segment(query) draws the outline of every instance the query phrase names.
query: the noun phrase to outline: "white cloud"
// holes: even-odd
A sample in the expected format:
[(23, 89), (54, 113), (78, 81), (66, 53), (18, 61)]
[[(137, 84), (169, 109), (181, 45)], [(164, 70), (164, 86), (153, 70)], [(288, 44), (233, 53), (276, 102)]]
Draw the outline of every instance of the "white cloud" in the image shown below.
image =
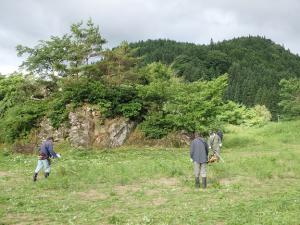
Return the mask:
[(296, 0), (212, 0), (208, 1), (202, 0), (100, 0), (53, 0), (49, 1), (33, 0), (1, 0), (0, 5), (0, 72), (4, 73), (11, 68), (15, 68), (21, 61), (16, 57), (15, 46), (19, 44), (34, 46), (40, 40), (48, 39), (50, 35), (59, 35), (69, 32), (69, 27), (72, 23), (92, 18), (94, 22), (100, 26), (101, 34), (109, 41), (109, 46), (113, 46), (124, 40), (135, 41), (148, 39), (163, 38), (199, 43), (208, 43), (211, 37), (217, 41), (245, 35), (263, 35), (291, 49), (292, 52), (300, 53), (298, 42), (300, 38), (300, 29), (298, 25), (300, 6), (300, 1)]

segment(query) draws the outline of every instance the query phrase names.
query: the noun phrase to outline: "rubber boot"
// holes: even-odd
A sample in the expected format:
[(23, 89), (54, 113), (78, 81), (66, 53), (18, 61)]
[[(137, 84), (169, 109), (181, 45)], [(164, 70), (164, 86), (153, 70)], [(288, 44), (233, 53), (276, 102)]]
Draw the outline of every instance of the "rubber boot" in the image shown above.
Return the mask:
[(195, 186), (198, 190), (200, 187), (200, 181), (199, 177), (196, 177), (195, 180)]
[(47, 172), (46, 172), (44, 176), (46, 177), (44, 178), (46, 178), (51, 174)]
[(206, 177), (203, 177), (202, 180), (202, 185), (203, 189), (206, 189), (207, 183)]
[(34, 173), (33, 180), (35, 183), (37, 180), (38, 173)]

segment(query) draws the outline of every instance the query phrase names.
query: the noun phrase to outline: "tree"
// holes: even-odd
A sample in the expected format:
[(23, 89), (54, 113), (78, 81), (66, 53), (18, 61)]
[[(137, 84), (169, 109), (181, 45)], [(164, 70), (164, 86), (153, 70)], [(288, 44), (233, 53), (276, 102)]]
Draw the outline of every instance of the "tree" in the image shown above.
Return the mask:
[(165, 103), (163, 107), (169, 120), (173, 121), (176, 130), (185, 130), (190, 132), (197, 131), (205, 132), (211, 129), (215, 129), (221, 125), (221, 122), (216, 119), (218, 115), (222, 113), (223, 101), (223, 96), (227, 86), (228, 75), (223, 75), (211, 81), (199, 81), (191, 83), (183, 82), (175, 79), (169, 87), (171, 94), (169, 98)]
[(52, 36), (48, 41), (39, 41), (39, 44), (32, 48), (20, 45), (16, 47), (18, 56), (28, 55), (24, 62), (22, 63), (21, 68), (25, 69), (29, 72), (44, 77), (63, 76), (71, 76), (88, 75), (90, 71), (97, 71), (97, 67), (95, 63), (100, 60), (102, 51), (102, 46), (106, 41), (101, 36), (99, 32), (99, 27), (94, 25), (94, 24), (90, 18), (84, 27), (82, 22), (71, 25), (71, 34), (66, 34), (61, 37)]
[(224, 90), (226, 89), (228, 76), (225, 75), (211, 81), (186, 82), (182, 79), (175, 77), (173, 71), (168, 67), (159, 63), (154, 63), (147, 66), (147, 83), (138, 87), (140, 97), (144, 103), (147, 113), (144, 120), (141, 125), (142, 130), (148, 137), (160, 138), (172, 130), (185, 130), (190, 132), (197, 131), (203, 132), (213, 128), (219, 127), (221, 122), (216, 119), (218, 115), (222, 112)]
[(35, 81), (35, 80), (29, 78), (25, 79), (25, 77), (20, 74), (13, 74), (7, 77), (1, 77), (0, 82), (0, 119), (8, 109), (18, 104), (22, 104), (26, 101), (32, 98), (30, 97), (35, 94), (38, 90), (38, 86)]
[[(210, 80), (219, 76), (225, 73), (229, 73), (229, 78), (228, 89), (225, 98), (252, 107), (257, 104), (266, 106), (271, 112), (274, 119), (277, 115), (279, 108), (278, 104), (279, 100), (279, 81), (284, 78), (288, 79), (292, 77), (300, 77), (300, 57), (289, 52), (281, 46), (276, 44), (270, 40), (263, 37), (248, 36), (233, 39), (207, 45), (198, 45), (167, 40), (149, 40), (132, 44), (130, 45), (139, 48), (137, 52), (138, 56), (142, 57), (142, 63), (146, 64), (154, 62), (161, 62), (171, 66), (175, 71), (177, 76), (181, 76), (186, 80), (192, 82), (201, 79)], [(256, 93), (260, 90), (259, 94)]]
[(288, 80), (284, 79), (280, 81), (280, 99), (279, 106), (281, 107), (281, 111), (283, 115), (287, 118), (291, 118), (298, 117), (300, 116), (300, 79), (296, 78), (294, 78)]
[(110, 83), (114, 84), (127, 83), (134, 83), (139, 80), (136, 67), (140, 59), (134, 56), (136, 49), (130, 48), (127, 42), (122, 42), (118, 47), (112, 49), (112, 50), (108, 49), (103, 52), (103, 59), (99, 62), (98, 66), (107, 79), (106, 80)]

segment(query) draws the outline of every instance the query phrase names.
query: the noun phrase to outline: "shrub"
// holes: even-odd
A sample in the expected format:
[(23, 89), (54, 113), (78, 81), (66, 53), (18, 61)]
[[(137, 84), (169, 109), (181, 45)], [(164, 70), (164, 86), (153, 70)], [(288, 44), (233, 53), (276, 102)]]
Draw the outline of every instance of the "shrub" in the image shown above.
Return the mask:
[(130, 102), (126, 104), (121, 104), (118, 110), (120, 112), (121, 112), (124, 117), (129, 118), (135, 118), (139, 116), (142, 108), (142, 104), (138, 102)]
[(223, 110), (222, 114), (218, 115), (218, 120), (220, 120), (226, 122), (230, 124), (237, 125), (256, 126), (260, 126), (265, 124), (271, 120), (272, 116), (269, 110), (263, 105), (256, 105), (256, 106), (252, 108), (248, 108), (243, 105), (235, 103), (236, 102), (229, 101), (228, 103), (223, 106)]
[(257, 105), (253, 108), (249, 109), (248, 116), (245, 121), (244, 123), (249, 126), (260, 126), (264, 125), (271, 120), (272, 116), (270, 112), (266, 107), (266, 106)]
[(280, 100), (279, 105), (281, 108), (281, 112), (285, 118), (289, 119), (296, 118), (300, 116), (300, 79), (298, 78), (294, 78), (289, 80), (284, 79), (280, 81), (279, 86), (280, 84)]
[(140, 124), (140, 128), (145, 134), (145, 136), (150, 138), (157, 139), (161, 138), (169, 133), (172, 129), (173, 125), (172, 121), (168, 120), (161, 112), (156, 112), (158, 113), (153, 113), (145, 118), (145, 120)]
[(16, 139), (22, 136), (26, 136), (32, 128), (36, 126), (39, 119), (45, 115), (45, 110), (46, 108), (44, 102), (27, 101), (23, 105), (19, 104), (9, 108), (1, 119), (0, 128), (0, 142), (12, 142)]
[(218, 116), (218, 120), (220, 120), (229, 123), (229, 124), (238, 125), (242, 124), (248, 116), (248, 112), (247, 108), (243, 105), (235, 103), (236, 102), (229, 101), (228, 103), (224, 105), (222, 109), (222, 113), (219, 115)]

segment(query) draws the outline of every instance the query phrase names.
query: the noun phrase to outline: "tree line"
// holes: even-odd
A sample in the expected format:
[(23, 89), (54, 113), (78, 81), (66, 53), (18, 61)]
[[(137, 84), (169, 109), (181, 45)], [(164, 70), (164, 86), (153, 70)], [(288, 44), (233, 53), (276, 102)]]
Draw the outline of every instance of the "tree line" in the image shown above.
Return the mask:
[[(60, 37), (52, 36), (49, 40), (40, 41), (35, 47), (17, 46), (17, 54), (26, 57), (21, 66), (24, 72), (0, 77), (0, 142), (12, 142), (21, 138), (27, 138), (31, 131), (38, 126), (39, 122), (42, 118), (47, 117), (51, 120), (53, 126), (57, 128), (68, 121), (69, 112), (85, 104), (89, 104), (100, 111), (102, 116), (108, 118), (122, 116), (138, 122), (138, 128), (149, 138), (161, 138), (171, 132), (185, 131), (190, 132), (196, 131), (207, 132), (211, 129), (219, 128), (228, 123), (235, 124), (243, 124), (248, 126), (261, 125), (270, 120), (271, 116), (266, 103), (251, 95), (250, 87), (242, 86), (238, 88), (233, 86), (247, 69), (249, 76), (246, 80), (252, 83), (251, 78), (256, 77), (250, 64), (244, 67), (240, 60), (235, 61), (232, 55), (236, 54), (237, 60), (242, 58), (237, 51), (240, 42), (232, 39), (230, 46), (225, 43), (212, 43), (208, 46), (162, 40), (142, 42), (131, 44), (124, 42), (112, 49), (104, 49), (105, 40), (100, 33), (99, 28), (90, 20), (86, 23), (78, 23), (72, 25), (69, 33)], [(291, 111), (291, 96), (286, 93), (293, 89), (296, 93), (300, 88), (288, 86), (296, 83), (284, 80), (274, 86), (281, 88), (283, 92), (277, 93), (278, 97), (283, 99), (280, 105), (286, 115)], [(291, 65), (295, 65), (294, 70), (298, 68), (298, 58), (282, 50), (285, 59), (280, 59)], [(251, 103), (246, 104), (239, 100), (240, 96), (237, 89), (243, 91)], [(266, 85), (270, 82), (269, 77), (272, 73), (268, 73), (260, 79), (266, 79)], [(297, 107), (293, 107), (291, 118), (298, 114)], [(237, 99), (229, 97), (233, 89)], [(250, 52), (262, 47), (258, 44)], [(246, 37), (245, 41), (250, 40), (258, 38)], [(274, 65), (274, 70), (281, 65)], [(272, 69), (270, 65), (266, 70)], [(256, 85), (256, 93), (259, 88)]]
[(199, 45), (188, 43), (184, 43), (168, 40), (154, 40), (142, 41), (130, 44), (134, 48), (139, 48), (135, 55), (142, 58), (144, 64), (155, 62), (161, 62), (171, 66), (178, 76), (182, 77), (186, 80), (192, 82), (200, 79), (207, 80), (213, 79), (225, 73), (229, 73), (228, 88), (225, 94), (225, 99), (230, 100), (252, 107), (258, 104), (267, 106), (275, 119), (281, 113), (279, 104), (280, 100), (280, 87), (279, 83), (281, 79), (285, 79), (300, 78), (300, 57), (291, 53), (290, 51), (266, 38), (258, 36), (248, 36), (215, 43), (212, 39), (209, 45)]

